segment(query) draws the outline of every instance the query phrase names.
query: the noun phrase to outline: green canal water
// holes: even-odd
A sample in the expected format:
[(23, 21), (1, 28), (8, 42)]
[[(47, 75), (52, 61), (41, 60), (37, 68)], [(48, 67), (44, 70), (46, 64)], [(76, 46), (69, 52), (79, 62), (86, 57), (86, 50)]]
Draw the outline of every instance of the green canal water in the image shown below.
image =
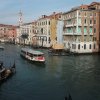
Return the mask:
[(20, 57), (20, 51), (22, 47), (22, 46), (6, 44), (0, 44), (6, 48), (2, 51), (0, 51), (0, 60), (4, 61), (4, 65), (9, 67), (9, 66), (13, 64), (14, 60), (16, 63), (16, 74), (15, 74), (9, 79), (7, 81), (0, 85), (0, 100), (64, 100), (64, 97), (70, 93), (72, 97), (72, 100), (100, 100), (100, 55), (91, 55), (73, 56), (74, 55), (68, 56), (49, 56), (47, 50), (41, 49), (41, 51), (45, 53), (46, 62), (45, 65), (39, 65), (32, 63), (31, 63), (24, 59)]

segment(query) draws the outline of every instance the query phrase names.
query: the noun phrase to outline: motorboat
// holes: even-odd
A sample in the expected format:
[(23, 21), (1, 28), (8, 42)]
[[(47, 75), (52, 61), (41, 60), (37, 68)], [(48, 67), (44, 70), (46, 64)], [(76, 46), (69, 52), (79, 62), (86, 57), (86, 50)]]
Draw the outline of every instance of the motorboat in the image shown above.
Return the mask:
[(44, 63), (45, 61), (44, 53), (40, 51), (35, 50), (28, 48), (22, 48), (21, 51), (20, 55), (26, 59), (33, 62), (39, 62)]

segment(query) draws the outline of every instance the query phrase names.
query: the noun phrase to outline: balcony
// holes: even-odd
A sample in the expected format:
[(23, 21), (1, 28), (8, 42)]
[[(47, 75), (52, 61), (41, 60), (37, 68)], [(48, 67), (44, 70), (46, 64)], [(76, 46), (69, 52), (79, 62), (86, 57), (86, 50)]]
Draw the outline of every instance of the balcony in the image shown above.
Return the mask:
[(84, 35), (93, 35), (93, 33), (89, 33), (89, 34), (85, 32)]
[(63, 35), (82, 35), (78, 33), (71, 33), (73, 32), (69, 33), (65, 32), (67, 33), (63, 33)]

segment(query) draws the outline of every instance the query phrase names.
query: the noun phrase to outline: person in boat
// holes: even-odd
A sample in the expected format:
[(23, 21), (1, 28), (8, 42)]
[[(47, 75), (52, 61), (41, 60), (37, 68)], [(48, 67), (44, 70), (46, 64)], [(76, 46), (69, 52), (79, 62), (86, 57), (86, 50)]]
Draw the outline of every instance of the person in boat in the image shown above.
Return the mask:
[(11, 72), (15, 73), (16, 72), (16, 68), (15, 61), (13, 65), (11, 68)]
[(67, 95), (64, 99), (64, 100), (68, 100), (67, 97)]
[(69, 95), (68, 99), (69, 98), (68, 100), (72, 100), (72, 98), (70, 94)]
[(3, 67), (3, 62), (0, 62), (0, 69), (4, 68)]
[(64, 99), (65, 100), (72, 100), (72, 98), (70, 94), (69, 94), (68, 99), (66, 95)]

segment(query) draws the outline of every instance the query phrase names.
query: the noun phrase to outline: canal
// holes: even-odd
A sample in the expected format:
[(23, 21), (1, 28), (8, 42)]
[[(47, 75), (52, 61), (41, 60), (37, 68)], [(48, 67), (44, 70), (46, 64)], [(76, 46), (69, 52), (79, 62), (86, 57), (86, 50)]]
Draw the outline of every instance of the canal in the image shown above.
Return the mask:
[(91, 55), (77, 56), (71, 55), (73, 56), (49, 56), (47, 50), (41, 49), (41, 51), (43, 51), (45, 53), (46, 61), (45, 65), (40, 65), (42, 66), (32, 63), (31, 63), (24, 59), (20, 57), (20, 54), (21, 46), (16, 45), (4, 44), (0, 44), (5, 47), (4, 51), (0, 51), (0, 60), (4, 61), (4, 65), (7, 66), (8, 66), (12, 65), (15, 60), (16, 64), (16, 74), (9, 79), (7, 81), (0, 85), (0, 100), (64, 100), (64, 97), (70, 93), (72, 97), (72, 100), (100, 100), (100, 55)]

